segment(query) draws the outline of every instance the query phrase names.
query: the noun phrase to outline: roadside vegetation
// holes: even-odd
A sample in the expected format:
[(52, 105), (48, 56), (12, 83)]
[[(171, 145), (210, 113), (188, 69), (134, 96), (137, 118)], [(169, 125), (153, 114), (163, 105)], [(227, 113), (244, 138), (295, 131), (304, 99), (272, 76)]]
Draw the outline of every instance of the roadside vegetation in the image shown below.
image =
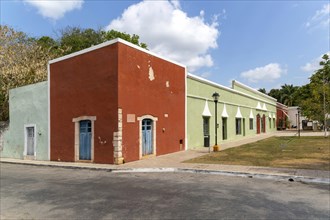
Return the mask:
[(233, 148), (231, 148), (218, 152), (216, 152), (186, 161), (184, 162), (191, 163), (222, 164), (233, 165), (256, 166), (290, 168), (304, 169), (325, 170), (330, 170), (330, 137), (325, 138), (323, 137), (272, 137), (267, 139), (252, 143)]

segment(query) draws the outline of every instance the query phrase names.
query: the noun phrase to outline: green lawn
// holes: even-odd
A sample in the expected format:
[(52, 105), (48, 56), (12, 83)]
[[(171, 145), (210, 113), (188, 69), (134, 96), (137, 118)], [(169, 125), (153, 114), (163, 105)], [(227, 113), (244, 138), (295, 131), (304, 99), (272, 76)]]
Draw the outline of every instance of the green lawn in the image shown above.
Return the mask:
[(278, 167), (324, 170), (330, 170), (330, 138), (318, 137), (273, 137), (252, 143), (228, 149), (218, 152), (212, 152), (211, 154), (185, 161), (187, 163), (196, 163), (221, 164), (255, 166)]

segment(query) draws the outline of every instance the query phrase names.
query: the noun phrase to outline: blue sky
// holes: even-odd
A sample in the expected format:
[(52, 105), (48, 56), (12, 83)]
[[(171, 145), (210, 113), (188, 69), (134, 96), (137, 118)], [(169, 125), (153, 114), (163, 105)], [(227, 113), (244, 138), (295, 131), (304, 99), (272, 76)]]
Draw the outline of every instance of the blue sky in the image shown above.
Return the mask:
[(114, 29), (132, 34), (138, 34), (143, 42), (147, 43), (150, 50), (188, 66), (189, 72), (198, 75), (226, 86), (230, 86), (231, 80), (235, 79), (254, 88), (264, 88), (268, 91), (272, 88), (278, 88), (284, 84), (302, 85), (308, 83), (308, 78), (319, 66), (320, 57), (325, 53), (329, 53), (330, 29), (330, 1), (192, 1), (120, 1), (64, 0), (60, 1), (36, 0), (1, 0), (1, 24), (10, 26), (27, 33), (31, 36), (38, 37), (46, 35), (56, 38), (59, 30), (67, 26), (79, 26), (83, 28), (93, 28)]

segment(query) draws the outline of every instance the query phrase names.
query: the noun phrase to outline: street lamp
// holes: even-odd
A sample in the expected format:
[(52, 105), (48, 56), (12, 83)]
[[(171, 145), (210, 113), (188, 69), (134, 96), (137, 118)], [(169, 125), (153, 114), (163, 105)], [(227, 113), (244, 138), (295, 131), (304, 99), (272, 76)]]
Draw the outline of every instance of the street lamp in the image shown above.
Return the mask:
[[(215, 103), (215, 145), (213, 147), (213, 151), (217, 151), (219, 150), (219, 146), (217, 144), (217, 130), (218, 126), (217, 119), (217, 105), (220, 95), (216, 92), (214, 92), (212, 96)], [(209, 147), (209, 151), (210, 153), (210, 149)]]
[(297, 108), (298, 114), (298, 135), (300, 139), (300, 107)]

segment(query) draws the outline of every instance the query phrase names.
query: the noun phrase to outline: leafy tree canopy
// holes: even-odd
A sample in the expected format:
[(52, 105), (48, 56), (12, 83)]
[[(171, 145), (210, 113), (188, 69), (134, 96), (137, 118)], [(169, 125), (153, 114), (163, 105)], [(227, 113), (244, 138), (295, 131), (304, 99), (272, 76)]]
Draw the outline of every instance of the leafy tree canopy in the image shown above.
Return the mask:
[(139, 36), (134, 34), (132, 35), (126, 33), (113, 30), (107, 31), (99, 30), (95, 30), (90, 28), (84, 29), (77, 27), (68, 27), (61, 30), (60, 33), (61, 37), (59, 39), (60, 48), (61, 47), (69, 48), (65, 54), (69, 54), (90, 47), (116, 38), (120, 38), (132, 43), (143, 48), (147, 49), (147, 44), (139, 42)]
[(257, 90), (262, 93), (267, 94), (266, 89), (265, 88), (261, 88)]
[(300, 106), (302, 109), (302, 114), (308, 118), (313, 120), (317, 120), (323, 122), (325, 114), (329, 114), (330, 110), (330, 63), (329, 54), (324, 54), (320, 63), (321, 68), (315, 71), (313, 75), (309, 78), (310, 82), (307, 84), (300, 87), (286, 84), (282, 85), (280, 89), (271, 89), (268, 95), (272, 96), (282, 103), (289, 106)]

